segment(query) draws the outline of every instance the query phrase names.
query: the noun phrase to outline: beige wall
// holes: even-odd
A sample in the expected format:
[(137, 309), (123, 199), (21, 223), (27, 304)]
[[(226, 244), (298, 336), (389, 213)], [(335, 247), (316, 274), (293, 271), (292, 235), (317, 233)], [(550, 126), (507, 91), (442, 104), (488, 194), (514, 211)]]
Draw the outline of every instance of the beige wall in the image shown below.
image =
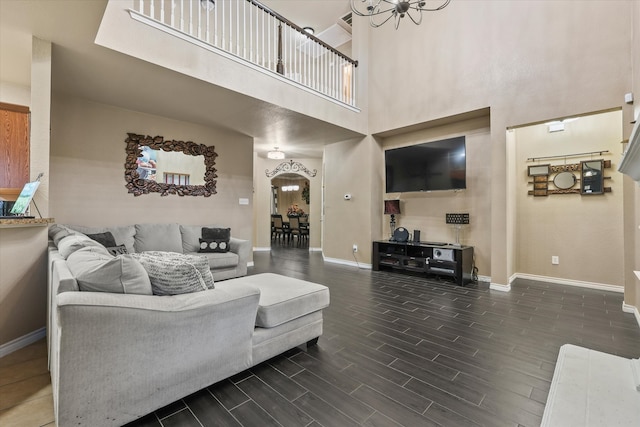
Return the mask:
[[(131, 111), (70, 97), (56, 96), (53, 101), (51, 163), (51, 211), (57, 222), (92, 226), (129, 224), (139, 222), (178, 222), (186, 224), (217, 224), (231, 227), (233, 236), (245, 239), (252, 239), (252, 209), (250, 205), (239, 205), (239, 198), (252, 199), (252, 139), (245, 136), (219, 131), (198, 125)], [(185, 140), (216, 146), (217, 194), (207, 197), (183, 197), (172, 195), (162, 197), (158, 193), (136, 196), (128, 193), (124, 181), (125, 140), (128, 132), (155, 136), (159, 135), (168, 139)]]
[[(639, 324), (640, 321), (640, 281), (632, 271), (640, 271), (640, 184), (625, 176), (624, 187), (625, 191), (624, 208), (624, 231), (625, 239), (624, 244), (625, 256), (624, 265), (625, 295), (624, 299), (625, 303), (633, 307)], [(640, 87), (640, 29), (640, 2), (633, 2), (632, 20), (634, 29), (632, 43), (632, 86), (636, 100), (633, 108), (628, 109), (625, 118), (625, 139), (630, 135), (631, 127), (630, 122), (640, 118), (640, 104), (638, 91)]]
[[(378, 167), (381, 151), (378, 142), (371, 137), (360, 140), (347, 141), (326, 146), (324, 153), (324, 189), (323, 256), (332, 260), (340, 260), (350, 263), (358, 263), (371, 264), (372, 241), (381, 238), (380, 220), (375, 220), (381, 212), (381, 194), (375, 189), (379, 188), (380, 171)], [(359, 251), (354, 255), (352, 251), (353, 244), (358, 245)], [(345, 200), (344, 194), (351, 194), (351, 200)]]
[[(514, 129), (516, 153), (516, 190), (517, 210), (516, 233), (517, 237), (516, 264), (517, 273), (605, 285), (623, 286), (624, 235), (623, 230), (623, 176), (617, 170), (621, 154), (622, 126), (622, 110), (582, 117), (565, 125), (565, 131), (549, 133), (545, 124), (541, 124)], [(611, 160), (612, 168), (604, 169), (605, 187), (611, 187), (612, 191), (603, 195), (553, 194), (543, 197), (528, 196), (528, 191), (533, 189), (532, 178), (527, 176), (528, 166), (539, 164), (564, 165), (592, 159)], [(592, 155), (534, 161), (526, 161), (534, 157), (559, 156), (594, 151), (610, 151), (602, 155)], [(559, 256), (560, 263), (556, 266), (551, 264), (551, 256)], [(549, 190), (557, 189), (553, 183), (549, 183)], [(579, 171), (573, 174), (580, 179)], [(580, 188), (579, 181), (574, 188)]]
[[(517, 244), (508, 225), (515, 223), (515, 210), (509, 210), (507, 193), (509, 184), (506, 131), (508, 127), (544, 121), (548, 119), (622, 107), (624, 94), (631, 89), (630, 69), (631, 35), (630, 16), (634, 2), (616, 2), (615, 7), (604, 1), (580, 2), (580, 8), (572, 1), (513, 1), (456, 1), (441, 12), (429, 15), (429, 25), (403, 25), (397, 32), (392, 25), (368, 30), (373, 53), (366, 62), (369, 69), (369, 132), (373, 134), (395, 130), (487, 107), (491, 108), (490, 140), (487, 148), (491, 156), (491, 182), (489, 194), (491, 205), (489, 270), (493, 284), (506, 286), (515, 272), (515, 264), (508, 259)], [(345, 234), (336, 245), (348, 248), (350, 236)], [(355, 27), (366, 24), (365, 20), (354, 20)], [(403, 43), (397, 43), (398, 33), (402, 36)], [(356, 167), (357, 161), (345, 167)]]
[(308, 207), (304, 211), (309, 213), (310, 223), (309, 250), (316, 250), (321, 248), (322, 224), (322, 159), (297, 159), (271, 160), (254, 155), (254, 247), (261, 251), (271, 247), (271, 228), (270, 224), (271, 204), (271, 187), (272, 179), (276, 179), (284, 173), (292, 173), (287, 170), (281, 170), (272, 177), (266, 177), (266, 171), (272, 172), (284, 163), (292, 161), (301, 163), (310, 173), (317, 172), (313, 177), (303, 171), (296, 172), (302, 177), (309, 180), (310, 190), (310, 205), (300, 205)]
[[(384, 199), (401, 199), (401, 214), (396, 216), (396, 226), (406, 227), (411, 234), (415, 230), (421, 230), (421, 241), (449, 242), (453, 244), (456, 240), (456, 230), (445, 223), (445, 213), (470, 213), (470, 224), (460, 229), (460, 244), (474, 246), (475, 263), (480, 276), (491, 276), (490, 256), (491, 252), (490, 227), (491, 211), (490, 199), (491, 183), (490, 178), (491, 162), (490, 151), (486, 149), (490, 145), (489, 116), (424, 130), (407, 133), (383, 139), (383, 149), (394, 148), (461, 136), (465, 136), (466, 154), (466, 189), (458, 191), (445, 191), (398, 193), (384, 193)], [(384, 216), (382, 231), (382, 236), (387, 239), (390, 233), (389, 224), (389, 216)], [(384, 170), (384, 157), (377, 167)], [(382, 203), (377, 211), (378, 216), (383, 211)], [(379, 185), (384, 189), (384, 180)]]
[[(46, 299), (47, 295), (46, 282), (47, 277), (46, 264), (47, 228), (39, 226), (32, 227), (0, 229), (0, 346), (43, 328), (46, 323)], [(0, 101), (29, 105), (31, 110), (30, 125), (30, 177), (34, 180), (41, 171), (45, 174), (34, 198), (43, 217), (49, 216), (49, 138), (51, 81), (51, 43), (33, 37), (32, 44), (31, 88), (19, 88), (5, 92), (4, 88), (16, 86), (5, 82), (0, 85)], [(32, 215), (38, 215), (37, 211), (32, 208)]]

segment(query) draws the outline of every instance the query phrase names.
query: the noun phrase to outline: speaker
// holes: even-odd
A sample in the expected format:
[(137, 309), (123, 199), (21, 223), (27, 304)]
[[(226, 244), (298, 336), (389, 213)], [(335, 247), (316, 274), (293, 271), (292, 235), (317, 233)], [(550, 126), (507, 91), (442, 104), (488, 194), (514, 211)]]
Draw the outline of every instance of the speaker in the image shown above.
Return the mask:
[(434, 248), (433, 251), (433, 259), (437, 260), (441, 260), (454, 262), (455, 261), (454, 257), (454, 253), (453, 249)]
[(407, 242), (408, 240), (409, 234), (406, 228), (400, 227), (395, 230), (393, 234), (392, 241), (401, 242)]
[(413, 241), (416, 242), (420, 242), (420, 230), (414, 230), (413, 235)]

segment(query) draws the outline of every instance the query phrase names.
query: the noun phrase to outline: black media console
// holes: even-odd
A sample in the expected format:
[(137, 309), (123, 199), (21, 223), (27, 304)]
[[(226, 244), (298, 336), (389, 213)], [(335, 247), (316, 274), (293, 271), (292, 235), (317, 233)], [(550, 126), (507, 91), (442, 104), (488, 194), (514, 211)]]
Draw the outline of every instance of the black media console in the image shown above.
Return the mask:
[(473, 273), (473, 246), (461, 246), (437, 242), (406, 242), (384, 241), (373, 241), (372, 268), (375, 272), (382, 269), (392, 269), (398, 271), (409, 271), (441, 276), (450, 276), (455, 283), (462, 286), (472, 281)]

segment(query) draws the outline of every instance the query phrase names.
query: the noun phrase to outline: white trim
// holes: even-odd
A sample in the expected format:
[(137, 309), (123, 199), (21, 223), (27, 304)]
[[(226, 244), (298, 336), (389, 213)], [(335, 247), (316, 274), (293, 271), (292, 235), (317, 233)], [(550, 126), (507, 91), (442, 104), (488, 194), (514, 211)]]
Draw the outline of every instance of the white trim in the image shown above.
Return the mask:
[(580, 281), (569, 279), (558, 278), (543, 276), (520, 273), (516, 273), (514, 280), (518, 278), (557, 284), (573, 286), (594, 289), (609, 291), (620, 293), (624, 293), (624, 287), (615, 285), (591, 282)]
[(247, 267), (252, 267), (254, 266), (254, 262), (253, 261), (249, 261), (248, 263), (247, 261)]
[(492, 283), (491, 282), (491, 276), (486, 276), (478, 275), (477, 277), (477, 281), (480, 282)]
[(29, 345), (45, 337), (46, 337), (46, 326), (11, 341), (4, 344), (0, 345), (0, 358), (5, 356)]
[(634, 315), (639, 326), (640, 326), (640, 312), (637, 307), (627, 304), (623, 301), (622, 306), (622, 308), (623, 312), (630, 313), (634, 314)]
[(495, 283), (491, 282), (493, 283), (490, 283), (490, 289), (502, 292), (510, 292), (511, 290), (511, 284), (505, 285)]
[(297, 87), (300, 89), (321, 97), (329, 101), (355, 112), (360, 113), (360, 109), (356, 107), (340, 101), (312, 88), (308, 87), (268, 69), (264, 68), (210, 44), (203, 42), (187, 33), (181, 31), (156, 20), (150, 18), (133, 9), (129, 9), (131, 18), (145, 24), (171, 35), (193, 44), (211, 52), (218, 54), (226, 58), (255, 70), (271, 76), (279, 80)]
[(271, 249), (271, 247), (253, 247), (253, 251), (255, 252), (259, 252), (270, 251)]
[(320, 247), (310, 247), (309, 250), (309, 252), (322, 252), (322, 248)]
[(325, 257), (323, 253), (323, 260), (326, 262), (343, 265), (351, 266), (356, 267), (362, 269), (372, 269), (372, 265), (370, 264), (358, 263), (354, 261), (352, 261), (341, 259)]

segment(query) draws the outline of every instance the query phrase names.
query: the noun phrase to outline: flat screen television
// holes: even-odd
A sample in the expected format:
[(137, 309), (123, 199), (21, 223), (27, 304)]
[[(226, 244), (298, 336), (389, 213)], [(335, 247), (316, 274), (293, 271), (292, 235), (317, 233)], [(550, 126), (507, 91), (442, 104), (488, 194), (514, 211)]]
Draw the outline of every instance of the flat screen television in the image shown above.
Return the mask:
[(385, 150), (386, 193), (451, 190), (466, 189), (466, 155), (465, 136)]

